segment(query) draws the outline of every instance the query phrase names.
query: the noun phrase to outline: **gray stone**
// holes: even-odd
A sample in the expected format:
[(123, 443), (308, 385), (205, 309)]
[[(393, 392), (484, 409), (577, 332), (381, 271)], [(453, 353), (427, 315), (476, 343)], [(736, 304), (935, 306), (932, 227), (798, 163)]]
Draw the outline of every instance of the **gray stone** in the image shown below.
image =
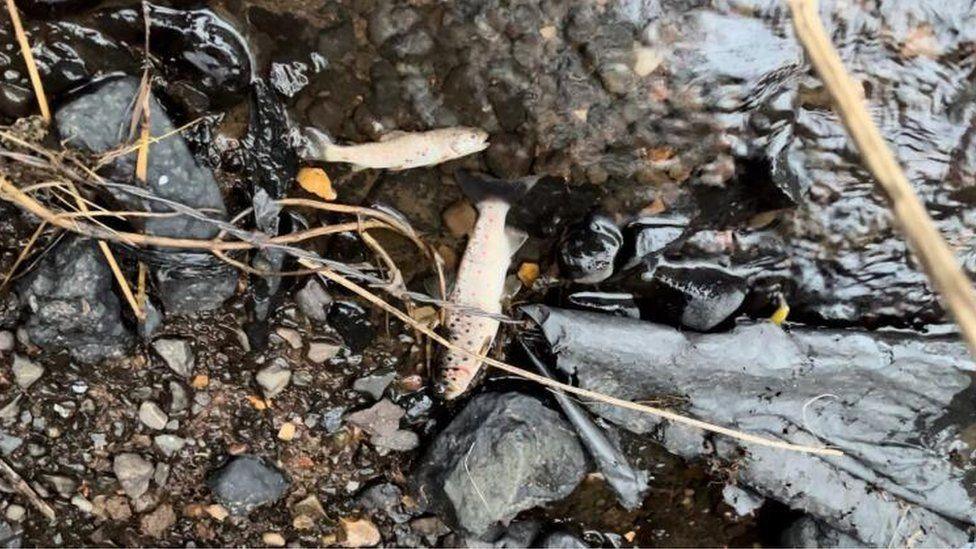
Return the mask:
[(18, 522), (22, 521), (26, 514), (26, 508), (20, 505), (15, 504), (11, 504), (6, 508), (5, 516), (9, 521), (14, 522)]
[(195, 361), (195, 358), (191, 346), (188, 341), (181, 339), (158, 339), (152, 343), (155, 350), (171, 370), (182, 377), (189, 377), (192, 373)]
[(61, 475), (49, 475), (42, 475), (44, 482), (58, 493), (58, 495), (64, 498), (69, 498), (75, 491), (77, 487), (77, 482), (69, 477)]
[(277, 501), (285, 492), (289, 483), (280, 470), (269, 465), (261, 458), (249, 455), (236, 456), (209, 476), (207, 483), (217, 500), (233, 514), (243, 515), (260, 506)]
[(0, 549), (16, 549), (22, 547), (22, 531), (19, 527), (15, 528), (13, 527), (5, 521), (0, 520)]
[(5, 331), (0, 331), (0, 353), (4, 352), (8, 352), (13, 350), (15, 346), (15, 336), (12, 332), (4, 330)]
[(132, 339), (122, 323), (120, 304), (112, 288), (113, 278), (102, 254), (92, 240), (74, 237), (68, 237), (46, 256), (20, 287), (22, 301), (28, 310), (27, 322), (24, 326), (31, 342), (49, 351), (66, 351), (79, 362), (92, 363), (111, 357), (121, 357)]
[(113, 470), (124, 491), (131, 499), (136, 500), (148, 491), (149, 485), (154, 473), (154, 465), (137, 454), (129, 453), (123, 453), (116, 456), (113, 462)]
[(0, 451), (4, 456), (8, 456), (18, 449), (23, 443), (23, 439), (0, 431)]
[[(150, 93), (149, 105), (153, 137), (168, 136), (154, 143), (147, 176), (148, 191), (158, 197), (198, 209), (205, 209), (213, 216), (224, 218), (225, 209), (219, 187), (211, 171), (197, 163), (185, 139), (179, 133), (168, 135), (176, 128), (157, 100)], [(56, 112), (55, 117), (60, 137), (70, 146), (95, 153), (103, 153), (128, 141), (128, 131), (131, 121), (131, 107), (138, 92), (140, 80), (133, 76), (103, 80), (65, 104)], [(237, 276), (233, 270), (220, 267), (206, 253), (171, 253), (171, 264), (155, 268), (154, 273), (161, 290), (160, 297), (167, 311), (185, 313), (216, 308), (235, 291)], [(214, 225), (188, 216), (148, 217), (140, 222), (148, 234), (170, 237), (211, 238), (219, 231)], [(135, 172), (136, 153), (132, 152), (117, 159), (104, 169), (106, 175), (117, 181), (131, 181)], [(162, 203), (117, 190), (115, 198), (129, 207), (152, 211), (170, 211)], [(192, 273), (183, 265), (195, 264)]]
[(337, 344), (325, 342), (318, 342), (314, 341), (309, 343), (309, 348), (307, 354), (308, 359), (315, 363), (320, 364), (338, 355), (339, 351), (341, 350), (341, 346)]
[(396, 377), (396, 372), (392, 372), (368, 375), (354, 381), (353, 385), (353, 389), (361, 393), (369, 394), (375, 400), (381, 399), (386, 389)]
[(166, 457), (171, 457), (180, 451), (185, 446), (187, 441), (184, 439), (175, 435), (169, 434), (162, 434), (154, 437), (154, 443)]
[(179, 413), (186, 409), (189, 403), (187, 392), (183, 385), (175, 381), (171, 381), (169, 384), (169, 389), (171, 397), (171, 400), (169, 408), (171, 413)]
[(42, 376), (45, 370), (42, 366), (31, 360), (18, 354), (14, 356), (12, 370), (15, 381), (20, 388), (25, 390), (28, 388)]
[(161, 430), (165, 428), (168, 421), (168, 417), (157, 404), (151, 401), (145, 401), (140, 406), (138, 415), (141, 422), (148, 427), (155, 430)]
[(333, 300), (331, 295), (324, 289), (320, 281), (312, 278), (295, 295), (295, 299), (303, 313), (311, 320), (322, 322), (327, 320), (328, 312)]
[(91, 514), (94, 507), (91, 501), (90, 501), (83, 496), (79, 494), (72, 496), (71, 501), (72, 505), (73, 505), (83, 513), (87, 514)]
[(471, 535), (483, 539), (490, 539), (499, 533), (500, 528), (522, 511), (564, 498), (571, 493), (586, 473), (586, 458), (574, 432), (558, 413), (545, 407), (539, 400), (519, 393), (490, 393), (475, 396), (434, 441), (419, 466), (417, 476), (418, 492), (429, 498), (431, 504), (456, 520), (458, 526)]
[(288, 369), (281, 362), (276, 360), (274, 363), (260, 370), (256, 376), (256, 380), (261, 387), (266, 398), (274, 398), (286, 388), (291, 378), (292, 372)]

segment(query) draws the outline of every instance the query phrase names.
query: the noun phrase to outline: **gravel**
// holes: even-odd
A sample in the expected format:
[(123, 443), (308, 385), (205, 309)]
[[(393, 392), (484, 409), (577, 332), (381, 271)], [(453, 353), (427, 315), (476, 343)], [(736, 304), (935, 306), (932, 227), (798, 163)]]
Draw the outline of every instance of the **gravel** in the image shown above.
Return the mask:
[(155, 470), (153, 464), (140, 456), (132, 453), (124, 453), (116, 456), (113, 463), (113, 470), (125, 493), (133, 500), (137, 499), (148, 491), (149, 485)]
[(181, 377), (186, 378), (190, 376), (194, 367), (195, 359), (191, 346), (186, 340), (180, 339), (158, 339), (153, 342), (153, 347), (169, 368)]

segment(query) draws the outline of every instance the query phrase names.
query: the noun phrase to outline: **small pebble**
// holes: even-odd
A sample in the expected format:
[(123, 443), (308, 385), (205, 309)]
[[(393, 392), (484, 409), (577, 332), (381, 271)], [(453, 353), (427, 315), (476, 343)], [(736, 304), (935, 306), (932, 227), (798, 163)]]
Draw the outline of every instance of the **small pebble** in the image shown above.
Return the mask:
[(285, 389), (291, 380), (292, 372), (280, 363), (276, 361), (275, 363), (260, 370), (256, 376), (256, 380), (262, 388), (265, 397), (270, 399), (275, 397)]
[(219, 522), (223, 522), (229, 515), (229, 511), (223, 506), (219, 504), (212, 504), (206, 507), (206, 511), (211, 517)]
[(22, 521), (25, 516), (27, 510), (22, 505), (12, 504), (7, 507), (5, 515), (7, 519), (12, 522), (18, 522)]
[(335, 344), (322, 342), (311, 342), (309, 345), (309, 349), (307, 355), (308, 359), (314, 363), (319, 364), (323, 363), (328, 360), (335, 357), (339, 352), (341, 348), (340, 346)]
[(280, 440), (285, 441), (291, 441), (295, 437), (296, 431), (296, 425), (290, 422), (286, 422), (280, 428), (277, 436)]
[(168, 416), (157, 404), (151, 401), (145, 401), (140, 405), (139, 412), (139, 420), (148, 427), (155, 430), (161, 430), (165, 428), (168, 421)]
[(345, 547), (367, 547), (374, 546), (380, 543), (381, 539), (380, 533), (374, 524), (366, 518), (356, 519), (341, 518), (340, 523), (344, 536), (341, 545)]
[(295, 329), (284, 327), (280, 327), (276, 329), (276, 334), (289, 344), (288, 345), (294, 349), (300, 349), (303, 345), (301, 334)]
[(90, 514), (93, 509), (93, 504), (88, 500), (84, 497), (79, 494), (75, 494), (70, 500), (72, 504), (82, 512), (86, 514)]
[(15, 353), (12, 368), (14, 379), (18, 386), (25, 391), (28, 388), (42, 376), (44, 372), (44, 368), (35, 362), (18, 354)]
[(282, 547), (286, 544), (286, 540), (281, 534), (274, 532), (267, 532), (262, 535), (262, 542), (268, 546), (275, 547)]
[(194, 377), (191, 381), (191, 386), (195, 389), (202, 389), (208, 386), (210, 381), (208, 375), (201, 374)]
[(14, 349), (15, 343), (15, 337), (13, 333), (8, 331), (0, 331), (0, 352), (8, 352)]
[(443, 219), (444, 223), (452, 235), (456, 237), (460, 237), (468, 234), (472, 231), (477, 219), (477, 212), (473, 206), (466, 200), (460, 200), (450, 205), (443, 213)]
[(159, 339), (153, 342), (153, 347), (170, 369), (182, 377), (189, 377), (192, 372), (195, 360), (190, 344), (186, 341), (181, 339)]

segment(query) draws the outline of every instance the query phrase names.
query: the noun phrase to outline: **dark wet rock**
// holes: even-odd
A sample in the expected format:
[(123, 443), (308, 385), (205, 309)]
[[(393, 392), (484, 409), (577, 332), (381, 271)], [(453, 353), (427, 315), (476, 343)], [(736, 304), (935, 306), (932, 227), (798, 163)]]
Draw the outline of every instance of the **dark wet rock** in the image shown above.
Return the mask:
[(678, 215), (669, 215), (640, 218), (628, 224), (625, 230), (625, 246), (620, 255), (624, 258), (622, 268), (627, 269), (632, 267), (651, 256), (660, 254), (675, 243), (686, 231), (688, 224), (688, 218)]
[(326, 321), (329, 310), (332, 304), (332, 297), (323, 286), (321, 282), (312, 277), (295, 295), (295, 300), (304, 314), (311, 320), (322, 322)]
[(589, 545), (574, 535), (568, 532), (559, 530), (551, 533), (541, 540), (539, 546), (548, 549), (580, 549), (589, 547)]
[[(976, 416), (972, 407), (972, 363), (964, 345), (956, 341), (897, 333), (793, 329), (789, 334), (771, 323), (738, 326), (726, 334), (698, 334), (652, 323), (532, 305), (525, 310), (540, 323), (556, 354), (558, 367), (576, 379), (581, 387), (635, 402), (668, 395), (681, 399), (684, 414), (753, 434), (794, 443), (838, 448), (845, 456), (827, 458), (750, 444), (744, 448), (733, 440), (603, 404), (589, 405), (596, 413), (635, 433), (654, 433), (670, 451), (686, 458), (706, 456), (736, 461), (738, 485), (807, 513), (868, 545), (901, 544), (917, 532), (919, 544), (956, 545), (967, 536), (954, 522), (976, 525), (976, 504), (967, 490), (972, 465), (951, 458)], [(901, 522), (905, 526), (895, 534), (888, 525)]]
[(859, 547), (865, 545), (859, 541), (815, 519), (808, 516), (799, 519), (782, 531), (780, 543), (785, 547), (803, 548), (834, 547)]
[(391, 483), (382, 483), (370, 487), (364, 490), (362, 494), (357, 498), (357, 502), (365, 509), (379, 511), (387, 515), (390, 519), (399, 524), (408, 521), (412, 515), (406, 512), (403, 505), (403, 494), (400, 488)]
[(501, 524), (505, 524), (521, 511), (566, 497), (573, 490), (586, 472), (586, 461), (581, 447), (570, 427), (557, 413), (544, 407), (537, 399), (517, 393), (479, 395), (472, 399), (430, 446), (418, 469), (416, 479), (419, 492), (469, 534), (482, 539), (491, 539)]
[(234, 456), (224, 465), (209, 476), (207, 482), (216, 499), (233, 514), (244, 515), (256, 508), (277, 501), (288, 488), (289, 483), (280, 470), (269, 465), (261, 458), (249, 455)]
[(391, 371), (386, 373), (381, 373), (365, 376), (356, 380), (353, 384), (353, 389), (358, 392), (370, 395), (375, 400), (379, 400), (383, 395), (386, 389), (396, 377), (396, 372)]
[(13, 329), (17, 324), (18, 319), (20, 315), (20, 304), (18, 294), (14, 292), (8, 292), (0, 298), (0, 328), (7, 329)]
[(26, 13), (37, 16), (49, 17), (55, 15), (61, 15), (75, 13), (79, 13), (97, 4), (97, 0), (28, 0), (17, 4), (19, 8), (23, 9)]
[(602, 215), (593, 215), (569, 230), (560, 244), (559, 257), (560, 272), (563, 277), (579, 283), (595, 283), (604, 280), (613, 274), (614, 262), (622, 244), (623, 238), (620, 231), (612, 220)]
[(640, 310), (636, 298), (633, 294), (625, 293), (591, 292), (576, 292), (566, 297), (567, 304), (573, 308), (598, 312), (614, 316), (622, 316), (632, 318), (640, 318)]
[[(60, 137), (70, 146), (97, 153), (106, 152), (130, 140), (131, 106), (138, 92), (139, 80), (133, 77), (122, 77), (94, 83), (76, 98), (62, 106), (55, 115)], [(148, 190), (155, 196), (207, 212), (209, 216), (224, 217), (225, 210), (220, 191), (212, 173), (198, 164), (183, 138), (177, 134), (154, 143), (147, 173)], [(162, 264), (153, 270), (161, 287), (160, 297), (169, 312), (183, 313), (217, 308), (235, 290), (237, 277), (235, 272), (204, 254), (164, 253), (158, 256)], [(209, 238), (217, 235), (218, 229), (212, 224), (185, 216), (151, 217), (143, 221), (147, 233), (162, 236), (193, 238)], [(106, 175), (117, 181), (133, 181), (136, 156), (134, 152), (114, 161), (106, 169)], [(150, 96), (150, 112), (153, 136), (161, 136), (174, 130), (173, 124), (158, 102)], [(162, 203), (114, 190), (115, 198), (130, 207), (158, 212), (167, 212), (171, 209)], [(199, 260), (201, 268), (189, 269), (183, 266), (192, 264)]]
[(0, 548), (5, 549), (19, 549), (22, 545), (23, 541), (22, 534), (22, 529), (13, 526), (4, 520), (0, 520)]
[(154, 473), (154, 465), (137, 454), (129, 453), (124, 453), (116, 456), (113, 462), (113, 471), (121, 486), (130, 499), (136, 500), (148, 491), (149, 485)]
[(120, 304), (112, 288), (114, 280), (101, 252), (92, 240), (69, 237), (48, 254), (20, 287), (21, 300), (28, 311), (24, 327), (31, 342), (51, 351), (68, 351), (73, 358), (82, 362), (93, 363), (111, 357), (120, 357), (129, 346), (131, 336), (122, 324)]
[(329, 310), (328, 317), (328, 322), (340, 335), (346, 345), (355, 353), (363, 351), (373, 339), (375, 332), (373, 325), (369, 318), (369, 312), (357, 303), (349, 301), (336, 301)]
[(744, 279), (716, 265), (668, 263), (639, 270), (632, 281), (623, 283), (638, 296), (642, 317), (680, 325), (700, 331), (707, 331), (719, 325), (739, 309), (746, 297), (748, 288)]
[[(238, 98), (251, 80), (250, 55), (242, 36), (232, 25), (207, 8), (183, 10), (155, 4), (148, 4), (151, 25), (149, 38), (153, 55), (160, 60), (158, 67), (167, 76), (168, 86), (184, 86), (200, 92), (206, 102), (205, 109), (212, 102), (219, 105)], [(141, 8), (109, 9), (98, 12), (96, 18), (100, 27), (113, 37), (131, 44), (141, 45), (144, 38), (144, 22)]]

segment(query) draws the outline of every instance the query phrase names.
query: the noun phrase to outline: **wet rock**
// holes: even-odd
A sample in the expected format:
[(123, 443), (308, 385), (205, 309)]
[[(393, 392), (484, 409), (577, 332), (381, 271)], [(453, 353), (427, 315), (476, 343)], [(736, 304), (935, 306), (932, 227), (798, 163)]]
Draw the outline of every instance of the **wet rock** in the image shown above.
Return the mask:
[(28, 13), (34, 15), (48, 17), (55, 15), (61, 15), (69, 13), (79, 13), (97, 4), (97, 0), (29, 0), (18, 4), (18, 6)]
[(358, 392), (371, 395), (374, 400), (379, 400), (383, 395), (386, 389), (396, 377), (396, 372), (388, 372), (386, 373), (369, 375), (358, 379), (353, 383), (353, 389)]
[[(155, 196), (208, 212), (219, 218), (225, 217), (225, 209), (218, 185), (212, 173), (198, 164), (181, 134), (169, 135), (175, 127), (156, 99), (150, 96), (150, 111), (153, 137), (168, 135), (154, 144), (147, 174), (148, 190)], [(131, 106), (138, 91), (139, 79), (132, 77), (106, 79), (95, 84), (57, 110), (55, 117), (61, 138), (70, 146), (95, 153), (102, 153), (115, 148), (128, 139), (127, 133), (131, 120)], [(153, 271), (162, 290), (160, 297), (168, 312), (187, 313), (216, 308), (236, 289), (236, 272), (211, 259), (208, 254), (161, 252), (158, 257), (160, 264)], [(146, 217), (143, 223), (147, 233), (162, 236), (196, 238), (212, 238), (219, 230), (210, 223), (184, 216)], [(117, 181), (133, 181), (136, 157), (134, 152), (120, 157), (105, 168), (106, 175)], [(129, 207), (156, 212), (167, 212), (171, 209), (162, 203), (119, 190), (112, 190), (115, 198)]]
[(194, 366), (195, 358), (191, 346), (186, 340), (178, 339), (157, 339), (152, 344), (154, 349), (170, 369), (178, 375), (184, 378), (188, 378), (191, 374)]
[(291, 370), (287, 368), (287, 362), (276, 360), (274, 363), (264, 368), (258, 372), (255, 379), (261, 387), (266, 398), (273, 398), (280, 394), (288, 385), (292, 376)]
[(614, 316), (621, 316), (631, 318), (640, 318), (641, 314), (637, 299), (633, 294), (627, 293), (593, 292), (576, 292), (566, 297), (569, 307), (598, 312)]
[(303, 313), (311, 320), (322, 322), (326, 321), (333, 300), (331, 295), (326, 291), (321, 282), (313, 278), (308, 281), (295, 295), (296, 301)]
[(161, 430), (165, 428), (168, 421), (168, 417), (157, 404), (151, 401), (145, 401), (140, 405), (138, 415), (141, 422), (151, 429), (157, 430)]
[(0, 431), (0, 455), (8, 456), (18, 449), (23, 444), (24, 440), (20, 438)]
[(0, 298), (0, 328), (8, 329), (12, 329), (16, 327), (18, 323), (19, 314), (21, 309), (18, 295), (14, 292), (8, 292)]
[(6, 521), (0, 520), (0, 548), (5, 549), (19, 549), (22, 545), (22, 531), (20, 528), (16, 528), (7, 523)]
[(600, 215), (592, 215), (583, 222), (571, 228), (561, 242), (559, 253), (560, 272), (565, 278), (581, 283), (596, 283), (608, 278), (613, 272), (615, 259), (623, 241), (622, 234), (610, 218)]
[(207, 483), (216, 498), (233, 514), (243, 515), (260, 506), (277, 501), (285, 493), (289, 483), (279, 470), (269, 465), (261, 458), (249, 455), (234, 456), (227, 463), (208, 477)]
[(131, 337), (122, 324), (119, 301), (112, 289), (113, 279), (101, 253), (92, 240), (71, 237), (61, 243), (44, 258), (20, 289), (21, 299), (28, 311), (28, 318), (24, 327), (31, 342), (51, 351), (66, 351), (77, 361), (92, 363), (111, 357), (120, 357), (128, 347)]
[(781, 535), (781, 544), (785, 547), (808, 548), (827, 547), (858, 547), (863, 545), (860, 541), (845, 534), (816, 519), (807, 516), (799, 519), (785, 529)]
[(382, 483), (367, 488), (357, 499), (357, 503), (365, 509), (379, 511), (385, 514), (396, 523), (403, 523), (410, 519), (410, 515), (404, 511), (402, 501), (403, 494), (401, 490), (395, 485), (391, 483)]
[(436, 439), (421, 462), (417, 474), (418, 490), (468, 533), (482, 539), (491, 539), (501, 524), (505, 524), (521, 511), (566, 497), (574, 489), (586, 472), (586, 461), (581, 447), (570, 427), (556, 412), (546, 408), (537, 399), (517, 393), (489, 393), (475, 397)]
[(328, 323), (338, 331), (346, 345), (355, 353), (363, 351), (372, 340), (375, 334), (374, 328), (369, 319), (369, 312), (356, 303), (348, 301), (337, 301), (333, 305), (328, 315)]
[(549, 549), (581, 549), (589, 547), (588, 544), (571, 533), (559, 530), (551, 533), (542, 540), (539, 546)]
[(744, 279), (718, 266), (702, 264), (674, 264), (668, 263), (640, 272), (633, 283), (625, 283), (625, 287), (637, 294), (642, 317), (669, 323), (676, 323), (695, 330), (706, 331), (719, 325), (739, 309), (746, 297), (748, 288)]
[(19, 355), (14, 355), (14, 360), (11, 369), (16, 383), (22, 390), (26, 390), (44, 374), (44, 368), (40, 365), (26, 357)]
[(625, 230), (625, 245), (621, 253), (622, 257), (626, 258), (623, 264), (623, 269), (628, 269), (656, 254), (660, 254), (666, 249), (674, 244), (685, 233), (688, 223), (688, 218), (678, 215), (666, 215), (641, 218), (628, 224)]
[(162, 504), (150, 513), (143, 516), (140, 520), (140, 529), (141, 533), (151, 538), (156, 539), (163, 537), (176, 523), (176, 515), (171, 505), (167, 504)]
[[(592, 411), (635, 433), (656, 433), (668, 450), (685, 458), (704, 455), (737, 461), (737, 485), (806, 512), (868, 545), (891, 543), (892, 531), (884, 525), (905, 521), (896, 545), (913, 532), (921, 532), (919, 543), (954, 544), (967, 536), (952, 520), (976, 524), (976, 502), (969, 496), (966, 482), (972, 465), (949, 462), (960, 435), (971, 423), (971, 413), (955, 407), (971, 398), (973, 365), (964, 345), (957, 341), (906, 334), (824, 329), (784, 331), (770, 322), (739, 325), (728, 333), (696, 334), (653, 323), (532, 305), (523, 309), (539, 323), (556, 354), (558, 367), (578, 381), (580, 387), (632, 401), (643, 401), (652, 395), (681, 395), (686, 415), (785, 442), (838, 448), (845, 456), (824, 458), (750, 444), (745, 457), (737, 441), (675, 424), (663, 425), (659, 419), (601, 404), (590, 404)], [(920, 434), (932, 443), (922, 447), (912, 443)], [(898, 492), (897, 501), (885, 496)]]
[(148, 491), (150, 481), (154, 473), (154, 467), (152, 463), (133, 453), (122, 453), (115, 457), (113, 463), (113, 470), (117, 479), (125, 492), (131, 499), (136, 500)]

